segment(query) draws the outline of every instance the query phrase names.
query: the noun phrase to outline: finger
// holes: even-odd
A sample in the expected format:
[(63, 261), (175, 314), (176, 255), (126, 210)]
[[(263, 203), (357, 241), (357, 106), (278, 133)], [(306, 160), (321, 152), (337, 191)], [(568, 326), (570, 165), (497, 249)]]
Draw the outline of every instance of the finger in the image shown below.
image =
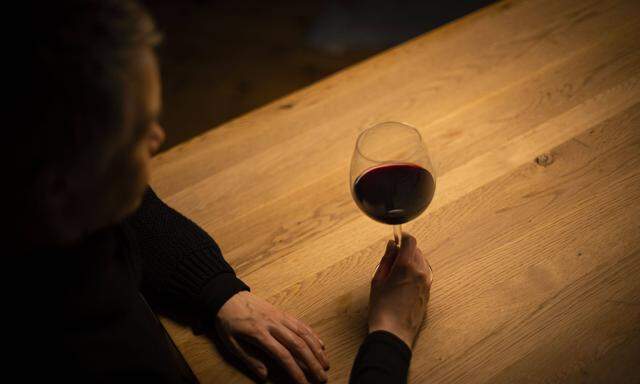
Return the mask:
[(285, 347), (281, 345), (279, 341), (269, 334), (268, 333), (258, 339), (261, 347), (271, 354), (283, 367), (297, 383), (308, 384), (304, 373), (291, 354)]
[(399, 250), (397, 255), (395, 264), (406, 265), (410, 264), (414, 256), (415, 250), (417, 246), (416, 239), (412, 236), (405, 233), (402, 238), (401, 246)]
[(303, 325), (312, 335), (314, 335), (317, 340), (321, 346), (324, 351), (325, 349), (325, 344), (318, 334), (309, 326), (305, 323), (300, 321), (298, 322)]
[(257, 375), (263, 379), (267, 379), (268, 371), (264, 363), (247, 352), (233, 336), (230, 336), (226, 338), (225, 337), (227, 345), (232, 352), (237, 356)]
[(323, 360), (320, 361), (325, 369), (329, 369), (329, 362), (326, 354), (324, 342), (323, 342), (318, 334), (309, 326), (305, 323), (290, 315), (287, 315), (287, 322), (284, 324), (291, 330), (308, 343), (315, 355)]
[(416, 248), (415, 256), (415, 260), (418, 268), (426, 274), (427, 280), (428, 285), (430, 285), (433, 279), (433, 271), (431, 266), (427, 259), (420, 248)]
[(322, 343), (320, 339), (311, 328), (301, 321), (291, 316), (288, 316), (284, 323), (288, 328), (306, 342), (308, 346), (322, 366), (324, 370), (329, 370), (329, 361), (328, 359)]
[(397, 251), (397, 247), (394, 241), (390, 240), (387, 244), (385, 252), (377, 269), (374, 275), (373, 280), (380, 281), (378, 280), (383, 280), (387, 277), (390, 272), (395, 260), (398, 253)]
[(427, 271), (428, 269), (428, 265), (423, 253), (420, 248), (416, 248), (415, 252), (414, 253), (414, 261), (418, 268), (423, 271)]
[(425, 256), (424, 260), (427, 268), (426, 272), (427, 274), (427, 281), (429, 288), (431, 287), (433, 280), (433, 270), (429, 262)]
[(327, 380), (327, 376), (325, 371), (319, 361), (311, 350), (306, 342), (286, 326), (279, 327), (274, 327), (271, 331), (272, 335), (285, 347), (289, 350), (292, 355), (303, 362), (308, 368), (309, 373), (316, 377), (319, 381), (323, 382)]

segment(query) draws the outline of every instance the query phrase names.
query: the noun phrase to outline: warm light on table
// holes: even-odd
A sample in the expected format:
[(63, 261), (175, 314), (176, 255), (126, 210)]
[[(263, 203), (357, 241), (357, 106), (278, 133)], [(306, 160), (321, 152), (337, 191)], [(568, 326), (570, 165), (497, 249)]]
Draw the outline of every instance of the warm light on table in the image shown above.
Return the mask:
[[(410, 383), (481, 382), (630, 382), (638, 379), (640, 268), (640, 31), (640, 1), (595, 2), (543, 0), (498, 3), (381, 54), (224, 125), (155, 158), (152, 186), (164, 200), (205, 228), (219, 243), (226, 258), (253, 291), (312, 325), (325, 341), (331, 361), (330, 382), (345, 383), (358, 347), (365, 336), (369, 281), (390, 235), (389, 228), (364, 216), (352, 202), (348, 186), (349, 161), (358, 131), (379, 121), (406, 121), (419, 129), (429, 147), (438, 177), (437, 193), (427, 212), (403, 228), (415, 236), (435, 271), (428, 317), (413, 351)], [(251, 382), (222, 360), (209, 340), (165, 319), (164, 324), (202, 382)]]

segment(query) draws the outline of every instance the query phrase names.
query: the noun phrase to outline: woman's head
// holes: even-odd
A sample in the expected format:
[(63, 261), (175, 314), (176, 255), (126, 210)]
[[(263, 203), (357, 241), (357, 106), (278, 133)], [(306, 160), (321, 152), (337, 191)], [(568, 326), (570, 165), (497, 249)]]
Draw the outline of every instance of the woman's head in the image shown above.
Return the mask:
[(164, 133), (157, 122), (161, 104), (160, 77), (154, 49), (160, 38), (151, 18), (145, 10), (132, 0), (79, 0), (34, 4), (29, 12), (34, 40), (29, 48), (29, 59), (33, 65), (27, 86), (23, 88), (18, 99), (19, 109), (24, 109), (26, 124), (17, 134), (22, 145), (16, 155), (22, 159), (17, 166), (19, 184), (23, 190), (18, 197), (20, 209), (24, 209), (19, 230), (26, 240), (38, 243), (62, 243), (76, 240), (83, 235), (120, 220), (136, 208), (148, 182), (150, 158), (164, 140)]

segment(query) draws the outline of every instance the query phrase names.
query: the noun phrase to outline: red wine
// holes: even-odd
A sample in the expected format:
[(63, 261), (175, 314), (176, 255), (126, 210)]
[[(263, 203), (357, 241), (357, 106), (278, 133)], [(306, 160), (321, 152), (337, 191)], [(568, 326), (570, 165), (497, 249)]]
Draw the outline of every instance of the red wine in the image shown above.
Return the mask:
[(357, 205), (372, 219), (388, 224), (400, 224), (408, 222), (423, 212), (432, 200), (435, 189), (435, 182), (433, 176), (425, 169), (415, 164), (403, 163), (388, 164), (372, 168), (365, 171), (355, 180), (352, 192)]

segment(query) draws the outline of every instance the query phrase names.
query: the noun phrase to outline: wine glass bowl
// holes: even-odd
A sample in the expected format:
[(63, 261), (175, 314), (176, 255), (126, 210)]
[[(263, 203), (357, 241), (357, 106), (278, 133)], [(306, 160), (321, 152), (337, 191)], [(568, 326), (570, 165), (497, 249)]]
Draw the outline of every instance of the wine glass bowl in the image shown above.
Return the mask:
[(363, 131), (358, 137), (351, 161), (350, 176), (350, 184), (352, 196), (359, 208), (368, 216), (377, 221), (394, 226), (394, 237), (399, 246), (401, 235), (401, 225), (417, 217), (426, 210), (432, 199), (435, 191), (435, 177), (427, 149), (419, 132), (409, 125), (397, 122), (384, 122), (371, 127)]

